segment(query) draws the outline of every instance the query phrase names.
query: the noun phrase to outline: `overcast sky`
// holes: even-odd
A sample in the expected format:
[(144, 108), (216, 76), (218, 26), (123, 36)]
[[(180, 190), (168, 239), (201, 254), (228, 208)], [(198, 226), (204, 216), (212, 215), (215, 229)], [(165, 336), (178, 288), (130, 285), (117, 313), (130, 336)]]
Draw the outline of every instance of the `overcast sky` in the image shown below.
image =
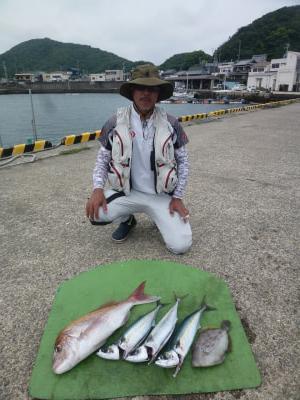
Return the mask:
[(299, 0), (184, 0), (53, 0), (49, 1), (41, 0), (0, 0), (0, 55), (21, 42), (31, 39), (48, 37), (54, 40), (88, 45), (108, 51), (132, 61), (143, 60), (150, 61), (158, 65), (175, 54), (197, 50), (203, 50), (210, 54), (220, 45), (236, 32), (238, 28), (247, 25), (267, 13), (282, 7), (300, 4)]

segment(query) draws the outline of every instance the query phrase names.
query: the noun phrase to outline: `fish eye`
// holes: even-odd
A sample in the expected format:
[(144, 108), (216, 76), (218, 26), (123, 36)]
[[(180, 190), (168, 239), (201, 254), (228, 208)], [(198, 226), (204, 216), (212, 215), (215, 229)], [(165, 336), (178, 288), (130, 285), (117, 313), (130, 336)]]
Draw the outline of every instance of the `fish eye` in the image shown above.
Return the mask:
[(62, 351), (62, 346), (61, 345), (57, 345), (55, 348), (55, 352), (59, 352), (58, 353)]

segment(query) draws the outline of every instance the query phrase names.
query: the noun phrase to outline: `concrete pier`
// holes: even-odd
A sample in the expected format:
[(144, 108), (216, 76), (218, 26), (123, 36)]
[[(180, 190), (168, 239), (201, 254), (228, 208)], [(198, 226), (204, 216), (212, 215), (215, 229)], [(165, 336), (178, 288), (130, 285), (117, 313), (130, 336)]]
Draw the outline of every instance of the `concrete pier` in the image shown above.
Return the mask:
[[(177, 261), (214, 273), (225, 280), (230, 288), (264, 382), (258, 389), (202, 395), (176, 396), (172, 398), (195, 400), (297, 400), (300, 392), (298, 335), (296, 318), (299, 311), (299, 259), (297, 253), (296, 241), (299, 236), (299, 179), (300, 175), (299, 130), (300, 102), (283, 107), (235, 114), (209, 122), (202, 122), (186, 125), (186, 132), (190, 140), (189, 146), (191, 170), (185, 201), (190, 211), (193, 231), (193, 245), (191, 250), (183, 256), (174, 256), (168, 252), (152, 223), (144, 215), (137, 215), (138, 224), (128, 241), (120, 245), (114, 244), (110, 239), (114, 226), (94, 227), (86, 219), (84, 213), (85, 202), (91, 191), (91, 175), (98, 147), (98, 143), (89, 143), (72, 148), (84, 151), (66, 153), (61, 147), (53, 158), (50, 152), (41, 153), (36, 162), (0, 169), (1, 266), (0, 271), (0, 339), (1, 343), (0, 400), (28, 400), (27, 387), (43, 331), (58, 285), (62, 282), (97, 265), (129, 259), (156, 259)], [(172, 399), (171, 395), (159, 399)]]

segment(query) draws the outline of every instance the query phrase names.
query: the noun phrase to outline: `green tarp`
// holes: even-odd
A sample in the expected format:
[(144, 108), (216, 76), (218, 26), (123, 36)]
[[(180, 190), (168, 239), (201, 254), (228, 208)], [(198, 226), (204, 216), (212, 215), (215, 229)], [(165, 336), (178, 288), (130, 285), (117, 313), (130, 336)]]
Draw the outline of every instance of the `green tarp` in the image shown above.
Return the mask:
[[(101, 399), (140, 395), (179, 394), (210, 392), (256, 387), (260, 385), (261, 379), (253, 355), (231, 297), (229, 290), (225, 282), (214, 275), (191, 267), (172, 262), (136, 260), (101, 266), (84, 273), (62, 284), (58, 289), (54, 303), (46, 325), (33, 371), (29, 390), (32, 397), (39, 399)], [(143, 280), (147, 280), (145, 293), (162, 296), (162, 303), (174, 304), (174, 293), (179, 296), (188, 295), (179, 305), (179, 321), (198, 307), (204, 295), (209, 304), (215, 306), (217, 310), (205, 313), (202, 320), (202, 326), (219, 326), (222, 320), (227, 319), (231, 321), (231, 332), (232, 350), (221, 365), (208, 368), (192, 368), (191, 363), (191, 354), (188, 355), (181, 370), (176, 378), (172, 377), (173, 369), (163, 369), (155, 365), (135, 364), (123, 361), (108, 361), (92, 355), (68, 372), (61, 375), (55, 375), (52, 371), (52, 359), (54, 342), (59, 331), (71, 321), (97, 308), (110, 300), (123, 301)], [(140, 315), (154, 308), (154, 304), (134, 306), (128, 325)], [(158, 319), (168, 310), (169, 306), (160, 310)], [(113, 336), (119, 337), (124, 327)]]

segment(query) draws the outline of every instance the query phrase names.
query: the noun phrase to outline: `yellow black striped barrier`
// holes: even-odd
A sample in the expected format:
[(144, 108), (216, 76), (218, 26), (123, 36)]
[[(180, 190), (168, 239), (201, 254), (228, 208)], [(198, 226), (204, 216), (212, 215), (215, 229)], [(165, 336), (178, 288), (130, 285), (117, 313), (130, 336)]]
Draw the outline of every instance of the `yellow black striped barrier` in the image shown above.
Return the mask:
[[(5, 158), (17, 156), (26, 153), (33, 153), (45, 150), (49, 150), (58, 146), (53, 146), (51, 142), (44, 140), (38, 140), (31, 144), (19, 144), (8, 148), (4, 148), (0, 147), (0, 159)], [(98, 130), (94, 132), (85, 132), (79, 135), (68, 135), (62, 139), (60, 145), (64, 145), (66, 146), (74, 144), (87, 142), (93, 140), (97, 139), (101, 136), (101, 132), (102, 131)]]
[(299, 101), (299, 99), (289, 99), (291, 100), (286, 100), (270, 102), (264, 104), (248, 105), (243, 106), (235, 108), (230, 108), (223, 110), (217, 110), (206, 113), (190, 115), (185, 115), (178, 118), (179, 123), (180, 122), (187, 122), (196, 119), (204, 119), (212, 117), (216, 117), (222, 115), (240, 112), (243, 111), (251, 111), (256, 110), (262, 108), (270, 108), (283, 105), (291, 104), (291, 103)]
[[(54, 148), (60, 145), (64, 145), (67, 146), (86, 142), (98, 139), (101, 134), (101, 129), (93, 132), (85, 132), (79, 135), (69, 135), (64, 137), (58, 145), (53, 146), (51, 142), (44, 140), (38, 140), (31, 144), (20, 144), (7, 148), (0, 147), (0, 159), (16, 156), (26, 153), (37, 152)], [(206, 113), (195, 114), (178, 117), (178, 122), (186, 122), (201, 119), (206, 119), (212, 117), (216, 117), (227, 114), (235, 113), (243, 111), (251, 111), (263, 108), (270, 108), (293, 103), (299, 101), (299, 99), (292, 99), (288, 100), (276, 101), (263, 104), (247, 105), (240, 107), (217, 110)]]
[(88, 132), (85, 132), (79, 135), (69, 135), (65, 137), (61, 140), (61, 145), (69, 146), (70, 145), (82, 143), (97, 139), (99, 138), (101, 134), (101, 130), (98, 130), (92, 133)]
[(53, 147), (51, 142), (44, 140), (38, 140), (31, 144), (20, 144), (7, 148), (1, 148), (0, 146), (0, 158), (3, 158), (15, 156), (25, 153), (33, 152), (37, 152), (52, 148)]

